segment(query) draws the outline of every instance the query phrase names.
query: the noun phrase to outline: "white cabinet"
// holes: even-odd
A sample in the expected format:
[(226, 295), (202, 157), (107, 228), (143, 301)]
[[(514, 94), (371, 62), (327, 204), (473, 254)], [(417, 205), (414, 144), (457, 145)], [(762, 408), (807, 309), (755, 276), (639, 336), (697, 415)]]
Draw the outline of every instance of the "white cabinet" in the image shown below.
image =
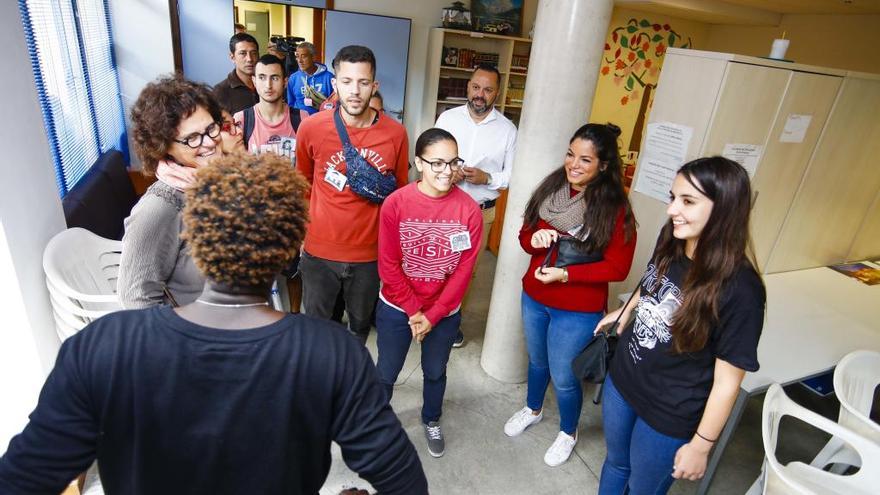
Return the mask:
[[(666, 55), (648, 124), (667, 122), (689, 127), (693, 130), (685, 160), (721, 154), (727, 144), (759, 145), (761, 153), (752, 182), (755, 196), (751, 224), (755, 256), (763, 273), (797, 270), (880, 255), (880, 122), (880, 76), (780, 62), (753, 57), (673, 48)], [(650, 256), (658, 233), (667, 220), (665, 203), (634, 189), (629, 194), (639, 226), (639, 244), (630, 277), (618, 290), (629, 290), (638, 280)], [(809, 116), (809, 126), (796, 140), (781, 139), (787, 123)], [(636, 182), (647, 150), (643, 141)]]

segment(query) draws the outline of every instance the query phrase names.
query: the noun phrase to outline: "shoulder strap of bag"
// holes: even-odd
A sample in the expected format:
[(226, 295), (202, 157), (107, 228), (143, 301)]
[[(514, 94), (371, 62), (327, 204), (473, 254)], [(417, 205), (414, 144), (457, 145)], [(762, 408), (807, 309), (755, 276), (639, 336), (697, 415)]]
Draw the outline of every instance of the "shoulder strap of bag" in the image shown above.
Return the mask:
[(301, 122), (301, 115), (300, 110), (294, 108), (288, 105), (288, 110), (291, 122), (292, 127), (295, 133), (297, 132)]
[[(629, 297), (626, 302), (621, 308), (626, 308), (632, 300), (635, 294), (640, 288), (645, 279), (646, 273), (639, 281), (635, 288), (631, 292)], [(621, 311), (615, 321), (608, 335), (611, 337), (615, 337), (619, 335), (618, 327), (620, 319), (624, 311)]]
[(337, 133), (343, 145), (343, 149), (347, 145), (352, 146), (346, 129), (341, 117), (339, 108), (337, 107), (334, 111), (334, 121)]
[(255, 125), (255, 120), (254, 107), (251, 107), (244, 109), (243, 119), (244, 127), (243, 131), (244, 133), (244, 143), (246, 148), (250, 147), (249, 146), (249, 141), (254, 129)]

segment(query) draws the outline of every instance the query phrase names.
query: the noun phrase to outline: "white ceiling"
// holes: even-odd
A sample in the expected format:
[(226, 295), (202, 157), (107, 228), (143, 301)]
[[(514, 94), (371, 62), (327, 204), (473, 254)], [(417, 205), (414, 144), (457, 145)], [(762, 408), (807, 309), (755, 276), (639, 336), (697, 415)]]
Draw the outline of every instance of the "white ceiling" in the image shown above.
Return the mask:
[(660, 13), (703, 22), (719, 24), (778, 25), (783, 14), (804, 14), (835, 15), (880, 14), (880, 0), (616, 0), (616, 4), (621, 7)]

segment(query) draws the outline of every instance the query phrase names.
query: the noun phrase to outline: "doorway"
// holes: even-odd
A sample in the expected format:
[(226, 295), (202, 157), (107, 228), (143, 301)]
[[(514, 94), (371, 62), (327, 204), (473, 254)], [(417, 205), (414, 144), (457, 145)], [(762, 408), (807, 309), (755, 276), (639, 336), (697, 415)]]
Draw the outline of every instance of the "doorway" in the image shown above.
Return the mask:
[(260, 47), (267, 47), (269, 44), (269, 13), (246, 10), (245, 13), (245, 20), (244, 24), (247, 30), (257, 41)]

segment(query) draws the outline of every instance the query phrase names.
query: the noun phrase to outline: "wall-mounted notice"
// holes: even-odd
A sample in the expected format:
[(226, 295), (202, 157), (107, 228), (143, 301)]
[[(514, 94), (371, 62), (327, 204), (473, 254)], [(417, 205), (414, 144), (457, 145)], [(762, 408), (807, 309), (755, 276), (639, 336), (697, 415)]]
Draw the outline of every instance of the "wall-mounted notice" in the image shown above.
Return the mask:
[(812, 115), (798, 114), (789, 114), (779, 139), (780, 142), (787, 143), (799, 143), (803, 142), (807, 130), (812, 119)]
[(728, 143), (723, 147), (722, 156), (738, 163), (746, 169), (750, 178), (754, 177), (762, 151), (763, 146), (752, 144), (732, 144)]
[(646, 136), (639, 160), (637, 176), (634, 189), (639, 192), (663, 202), (668, 202), (670, 189), (676, 173), (685, 162), (687, 151), (693, 132), (691, 127), (668, 122), (648, 123)]

